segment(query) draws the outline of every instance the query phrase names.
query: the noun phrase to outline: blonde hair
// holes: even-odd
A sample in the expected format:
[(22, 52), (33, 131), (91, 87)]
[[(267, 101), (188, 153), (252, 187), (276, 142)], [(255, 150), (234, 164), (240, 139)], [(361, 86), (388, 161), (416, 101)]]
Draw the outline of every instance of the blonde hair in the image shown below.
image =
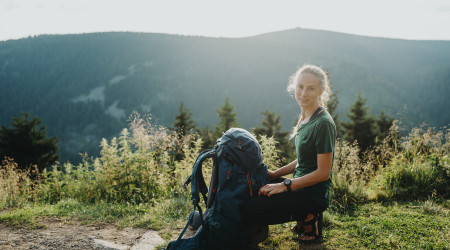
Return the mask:
[[(320, 84), (320, 88), (322, 92), (319, 98), (319, 106), (326, 108), (331, 95), (331, 90), (327, 75), (323, 69), (315, 65), (305, 64), (300, 68), (292, 75), (291, 75), (289, 79), (289, 83), (287, 87), (287, 91), (293, 96), (295, 95), (295, 90), (299, 81), (300, 76), (305, 73), (308, 73), (316, 77)], [(290, 137), (291, 139), (297, 134), (297, 130), (302, 119), (302, 115), (300, 114), (299, 122), (297, 124), (293, 129)]]

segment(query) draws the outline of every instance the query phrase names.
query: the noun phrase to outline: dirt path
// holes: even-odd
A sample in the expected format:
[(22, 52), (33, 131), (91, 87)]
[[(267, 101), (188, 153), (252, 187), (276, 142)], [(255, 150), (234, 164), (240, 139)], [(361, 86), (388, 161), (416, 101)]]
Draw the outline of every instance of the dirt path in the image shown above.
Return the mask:
[(43, 228), (16, 228), (0, 222), (0, 249), (96, 249), (130, 249), (134, 250), (143, 249), (154, 249), (155, 246), (165, 243), (156, 232), (138, 228), (128, 228), (118, 229), (113, 225), (82, 225), (78, 222), (71, 222), (67, 223), (58, 219), (52, 218), (44, 218), (39, 221), (38, 225), (43, 225)]

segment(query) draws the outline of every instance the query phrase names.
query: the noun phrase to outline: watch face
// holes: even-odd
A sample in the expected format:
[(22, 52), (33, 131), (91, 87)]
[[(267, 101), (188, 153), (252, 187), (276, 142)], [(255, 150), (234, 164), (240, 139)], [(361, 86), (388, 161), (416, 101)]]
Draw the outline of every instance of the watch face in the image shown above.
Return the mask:
[(291, 180), (289, 179), (285, 179), (284, 182), (285, 185), (287, 186), (291, 185)]

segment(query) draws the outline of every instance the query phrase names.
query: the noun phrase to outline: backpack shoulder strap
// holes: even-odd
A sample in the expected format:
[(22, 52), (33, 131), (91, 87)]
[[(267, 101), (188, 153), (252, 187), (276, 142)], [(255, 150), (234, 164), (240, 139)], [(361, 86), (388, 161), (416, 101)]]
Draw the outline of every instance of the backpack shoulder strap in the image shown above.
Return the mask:
[(185, 227), (179, 236), (176, 242), (174, 243), (173, 248), (176, 249), (188, 227), (192, 220), (195, 213), (196, 209), (198, 209), (202, 226), (206, 226), (203, 218), (203, 214), (201, 208), (199, 204), (200, 200), (200, 196), (199, 193), (201, 193), (203, 197), (206, 205), (208, 200), (206, 195), (208, 191), (203, 175), (202, 170), (202, 164), (205, 160), (209, 158), (213, 158), (214, 166), (216, 165), (217, 153), (216, 149), (208, 149), (201, 152), (195, 161), (191, 176), (190, 175), (184, 184), (185, 188), (191, 182), (191, 199), (193, 203), (194, 207), (193, 211), (190, 215), (187, 223)]
[(214, 149), (209, 149), (204, 151), (199, 155), (194, 164), (193, 170), (191, 175), (185, 183), (185, 186), (191, 182), (191, 199), (196, 206), (200, 201), (200, 193), (201, 193), (206, 205), (208, 199), (207, 197), (208, 189), (205, 182), (202, 171), (202, 164), (205, 160), (209, 158), (213, 158), (214, 163), (217, 157), (217, 151)]
[(311, 115), (310, 121), (312, 120), (326, 109), (322, 108), (324, 107), (319, 106), (315, 111), (312, 116)]

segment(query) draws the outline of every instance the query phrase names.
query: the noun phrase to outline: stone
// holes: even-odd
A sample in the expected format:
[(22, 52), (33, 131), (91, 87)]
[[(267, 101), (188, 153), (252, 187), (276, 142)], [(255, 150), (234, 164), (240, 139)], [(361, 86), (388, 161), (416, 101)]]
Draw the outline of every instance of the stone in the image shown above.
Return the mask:
[(143, 234), (139, 242), (132, 247), (131, 250), (146, 250), (153, 249), (157, 246), (162, 244), (166, 242), (159, 236), (159, 234), (155, 231), (151, 230)]

